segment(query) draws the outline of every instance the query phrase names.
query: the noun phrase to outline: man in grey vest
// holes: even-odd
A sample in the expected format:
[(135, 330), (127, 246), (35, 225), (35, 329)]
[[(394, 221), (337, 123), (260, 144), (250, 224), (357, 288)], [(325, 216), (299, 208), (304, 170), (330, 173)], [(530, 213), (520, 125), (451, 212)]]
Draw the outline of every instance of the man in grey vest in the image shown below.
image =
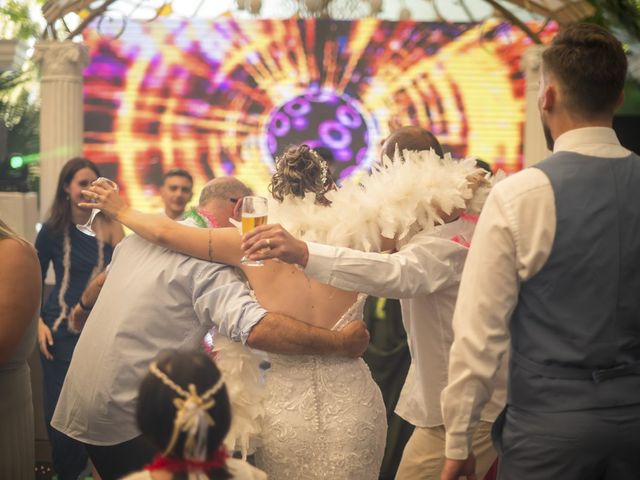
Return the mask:
[(468, 446), (482, 408), (490, 397), (499, 361), (511, 344), (507, 406), (494, 425), (493, 439), (500, 456), (499, 478), (513, 480), (640, 480), (640, 158), (622, 147), (611, 127), (614, 111), (622, 102), (627, 63), (621, 44), (609, 32), (595, 25), (580, 24), (565, 27), (543, 53), (538, 103), (548, 146), (554, 152), (548, 159), (503, 181), (493, 189), (481, 215), (464, 270), (453, 322), (455, 337), (450, 356), (449, 383), (441, 396), (446, 430), (446, 462), (441, 479), (473, 478), (474, 457)]

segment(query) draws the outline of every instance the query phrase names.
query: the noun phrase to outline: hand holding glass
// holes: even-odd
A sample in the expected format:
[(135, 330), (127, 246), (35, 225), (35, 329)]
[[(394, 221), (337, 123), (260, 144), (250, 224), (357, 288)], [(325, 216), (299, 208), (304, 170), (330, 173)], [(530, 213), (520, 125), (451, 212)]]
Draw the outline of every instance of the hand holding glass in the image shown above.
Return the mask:
[[(267, 200), (265, 197), (255, 196), (248, 196), (243, 198), (241, 213), (242, 225), (242, 233), (243, 235), (249, 232), (259, 226), (267, 223), (267, 212), (268, 214)], [(263, 266), (264, 262), (257, 260), (249, 260), (245, 255), (241, 259), (241, 264), (249, 266)]]
[[(94, 236), (96, 235), (95, 231), (91, 227), (92, 223), (95, 217), (99, 211), (101, 210), (97, 208), (93, 208), (91, 212), (90, 216), (88, 220), (85, 224), (77, 224), (76, 227), (82, 232), (90, 236)], [(118, 187), (116, 183), (111, 180), (104, 177), (99, 177), (94, 183), (104, 182), (109, 184), (117, 193)]]

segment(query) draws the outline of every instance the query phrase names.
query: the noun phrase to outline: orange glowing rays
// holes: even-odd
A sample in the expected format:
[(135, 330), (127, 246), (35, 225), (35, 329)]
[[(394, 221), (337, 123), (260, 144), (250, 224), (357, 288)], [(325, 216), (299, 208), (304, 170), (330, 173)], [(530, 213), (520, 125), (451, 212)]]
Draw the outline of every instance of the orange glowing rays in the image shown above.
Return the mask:
[[(299, 141), (335, 142), (336, 162), (353, 162), (345, 174), (362, 175), (378, 152), (378, 140), (389, 133), (389, 122), (420, 125), (432, 130), (455, 156), (476, 155), (511, 172), (521, 167), (524, 108), (524, 82), (518, 61), (529, 44), (527, 38), (513, 27), (495, 22), (461, 25), (382, 21), (374, 18), (345, 23), (306, 19), (240, 21), (229, 16), (210, 21), (179, 21), (164, 19), (130, 26), (119, 39), (102, 38), (90, 28), (84, 37), (93, 58), (85, 74), (85, 154), (99, 163), (111, 163), (132, 206), (149, 212), (160, 207), (157, 191), (158, 172), (176, 166), (190, 170), (198, 190), (213, 176), (235, 174), (258, 193), (265, 193), (270, 178), (275, 146), (286, 141), (271, 130), (279, 126), (298, 135)], [(311, 110), (302, 115), (291, 110), (296, 102)], [(550, 25), (540, 35), (547, 41), (557, 27)], [(336, 116), (319, 121), (313, 116), (320, 111)], [(324, 121), (323, 132), (309, 124)], [(322, 98), (330, 99), (337, 106), (329, 108)]]

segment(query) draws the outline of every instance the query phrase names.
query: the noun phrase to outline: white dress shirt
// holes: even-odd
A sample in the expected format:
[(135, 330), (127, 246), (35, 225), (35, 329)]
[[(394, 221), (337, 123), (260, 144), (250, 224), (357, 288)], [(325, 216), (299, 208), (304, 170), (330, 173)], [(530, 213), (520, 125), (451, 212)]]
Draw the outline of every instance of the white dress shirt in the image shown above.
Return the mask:
[[(308, 241), (309, 257), (305, 272), (309, 277), (341, 289), (356, 291), (387, 298), (400, 298), (403, 322), (407, 333), (411, 359), (410, 369), (396, 408), (396, 413), (415, 426), (430, 427), (442, 425), (440, 395), (447, 382), (448, 357), (453, 335), (451, 322), (461, 274), (468, 248), (450, 239), (457, 236), (464, 242), (470, 240), (473, 232), (474, 224), (465, 220), (460, 220), (438, 227), (433, 232), (421, 232), (414, 236), (394, 254), (367, 253), (362, 251), (316, 244)], [(495, 391), (495, 400), (483, 412), (482, 418), (493, 422), (505, 402), (505, 389)]]
[(56, 429), (77, 440), (94, 445), (113, 445), (127, 441), (139, 435), (135, 420), (135, 406), (140, 382), (147, 372), (149, 364), (162, 349), (197, 349), (207, 332), (214, 326), (222, 334), (236, 341), (246, 341), (251, 329), (267, 312), (253, 300), (247, 287), (233, 268), (183, 255), (152, 244), (136, 235), (129, 235), (116, 247), (106, 280), (76, 346), (51, 424)]
[[(442, 394), (443, 414), (447, 432), (446, 443), (446, 457), (454, 459), (467, 459), (469, 452), (470, 440), (481, 410), (493, 391), (497, 366), (503, 364), (509, 344), (508, 323), (517, 303), (520, 283), (529, 279), (542, 269), (550, 254), (555, 235), (556, 219), (554, 192), (547, 176), (538, 168), (528, 168), (498, 183), (491, 192), (479, 220), (463, 275), (453, 321), (455, 338), (451, 352), (449, 372), (449, 384)], [(569, 131), (556, 138), (554, 153), (563, 151), (607, 158), (627, 157), (631, 152), (621, 146), (613, 130), (601, 127), (589, 127)]]

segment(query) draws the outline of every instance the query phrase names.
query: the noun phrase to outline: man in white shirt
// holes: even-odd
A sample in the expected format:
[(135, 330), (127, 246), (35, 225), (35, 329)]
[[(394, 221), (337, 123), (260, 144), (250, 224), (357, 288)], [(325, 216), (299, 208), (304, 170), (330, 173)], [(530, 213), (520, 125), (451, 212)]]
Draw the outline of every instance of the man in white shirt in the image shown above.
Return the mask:
[[(316, 328), (282, 315), (267, 312), (256, 303), (244, 282), (232, 267), (185, 256), (152, 244), (135, 234), (127, 237), (116, 248), (103, 287), (92, 284), (83, 294), (82, 302), (91, 312), (75, 350), (51, 424), (56, 429), (85, 444), (90, 457), (104, 480), (115, 479), (143, 467), (155, 452), (140, 435), (135, 422), (135, 405), (139, 383), (146, 373), (151, 360), (163, 349), (197, 349), (207, 332), (215, 327), (218, 333), (258, 349), (287, 354), (335, 354), (357, 356), (367, 347), (368, 336), (362, 322), (355, 322), (340, 333)], [(229, 224), (227, 218), (214, 218), (215, 212), (221, 215), (237, 212), (236, 203), (247, 190), (239, 181), (216, 179), (206, 186), (201, 196), (200, 212), (207, 223)]]
[(164, 205), (164, 213), (170, 218), (176, 220), (182, 220), (187, 205), (191, 200), (193, 196), (193, 178), (189, 172), (180, 168), (174, 168), (169, 170), (163, 175), (160, 190), (160, 196)]
[(564, 27), (543, 55), (538, 104), (551, 157), (497, 184), (488, 198), (478, 224), (463, 275), (453, 323), (455, 336), (450, 359), (449, 384), (443, 393), (443, 414), (447, 431), (446, 464), (441, 479), (473, 478), (473, 448), (469, 442), (481, 411), (494, 389), (496, 368), (511, 344), (508, 403), (494, 427), (494, 444), (500, 456), (499, 471), (500, 479), (547, 480), (637, 480), (640, 476), (640, 248), (640, 158), (622, 147), (611, 128), (614, 110), (621, 104), (627, 63), (622, 46), (608, 31), (594, 25), (582, 24)]
[[(392, 254), (375, 253), (334, 247), (296, 240), (278, 224), (259, 227), (244, 238), (246, 252), (259, 254), (263, 258), (278, 258), (284, 261), (301, 265), (307, 276), (341, 289), (356, 291), (387, 298), (401, 298), (402, 315), (412, 359), (410, 368), (396, 408), (396, 413), (416, 427), (404, 451), (397, 475), (397, 479), (438, 479), (444, 463), (444, 431), (440, 405), (440, 395), (447, 382), (448, 356), (452, 338), (451, 320), (458, 291), (459, 282), (475, 223), (459, 212), (448, 223), (436, 227), (434, 231), (423, 231), (416, 234), (405, 245), (396, 245), (397, 252)], [(505, 388), (497, 390), (491, 403), (482, 413), (482, 421), (472, 441), (479, 453), (478, 471), (481, 479), (497, 457), (490, 440), (491, 424), (505, 404)], [(420, 151), (432, 149), (440, 156), (444, 155), (441, 146), (431, 133), (419, 127), (404, 127), (395, 131), (383, 144), (383, 153), (393, 159), (396, 149)], [(260, 250), (268, 238), (270, 250)]]

